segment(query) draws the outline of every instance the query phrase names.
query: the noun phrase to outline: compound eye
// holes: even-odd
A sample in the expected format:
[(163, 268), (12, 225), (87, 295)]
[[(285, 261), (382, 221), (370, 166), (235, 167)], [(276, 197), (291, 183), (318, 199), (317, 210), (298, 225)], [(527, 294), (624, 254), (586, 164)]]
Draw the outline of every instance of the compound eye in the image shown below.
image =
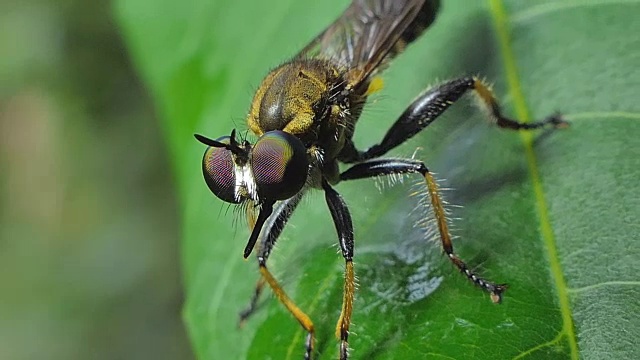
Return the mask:
[(306, 181), (309, 165), (305, 148), (301, 141), (293, 135), (277, 130), (265, 133), (255, 144), (252, 150), (251, 167), (258, 190), (259, 197), (275, 200), (282, 200), (290, 198), (301, 190)]
[[(205, 180), (210, 190), (219, 198), (224, 201), (231, 203), (239, 203), (240, 201), (235, 199), (235, 186), (236, 184), (234, 164), (231, 151), (224, 148), (213, 147), (209, 146), (206, 150), (204, 154), (202, 167)], [(230, 136), (219, 137), (216, 141), (228, 144), (230, 143)]]

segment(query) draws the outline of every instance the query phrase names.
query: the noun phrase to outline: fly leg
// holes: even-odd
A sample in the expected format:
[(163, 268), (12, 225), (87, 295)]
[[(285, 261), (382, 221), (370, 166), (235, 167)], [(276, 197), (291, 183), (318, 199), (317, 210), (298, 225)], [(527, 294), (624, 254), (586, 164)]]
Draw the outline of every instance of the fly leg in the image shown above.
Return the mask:
[[(274, 210), (272, 215), (265, 222), (262, 236), (259, 243), (258, 254), (258, 258), (264, 258), (265, 262), (269, 256), (278, 238), (291, 215), (298, 205), (303, 195), (299, 194), (294, 197), (283, 201), (278, 204)], [(264, 288), (265, 283), (265, 279), (260, 277), (257, 282), (252, 296), (248, 306), (239, 314), (239, 327), (242, 327), (245, 322), (253, 315), (258, 308), (258, 302)]]
[(423, 162), (410, 159), (376, 159), (363, 162), (355, 165), (340, 174), (340, 180), (353, 180), (395, 174), (418, 173), (423, 176), (429, 193), (438, 228), (443, 250), (452, 263), (471, 281), (489, 293), (493, 302), (498, 304), (501, 300), (501, 294), (507, 288), (507, 284), (499, 284), (483, 279), (469, 269), (465, 262), (456, 255), (453, 248), (452, 239), (449, 231), (445, 212), (435, 179)]
[(530, 130), (549, 126), (557, 128), (567, 127), (568, 123), (558, 114), (551, 115), (539, 121), (525, 123), (504, 116), (496, 98), (488, 85), (476, 77), (464, 77), (440, 84), (427, 90), (417, 97), (412, 103), (396, 121), (388, 131), (381, 142), (362, 152), (357, 150), (352, 142), (348, 142), (340, 156), (340, 160), (347, 163), (352, 163), (375, 158), (383, 155), (412, 137), (429, 125), (467, 92), (472, 91), (476, 94), (482, 107), (486, 109), (489, 117), (496, 125), (502, 128), (514, 130)]
[(348, 356), (348, 343), (349, 329), (353, 307), (355, 288), (355, 278), (353, 264), (354, 241), (352, 220), (347, 206), (342, 197), (325, 181), (323, 181), (323, 188), (325, 192), (325, 197), (338, 235), (341, 251), (345, 261), (343, 300), (341, 313), (336, 328), (336, 335), (340, 340), (340, 360), (347, 360)]
[(301, 192), (294, 197), (280, 203), (276, 207), (274, 213), (273, 203), (263, 204), (259, 215), (256, 221), (249, 240), (249, 244), (245, 250), (245, 258), (247, 253), (247, 249), (251, 249), (251, 244), (255, 242), (263, 229), (264, 227), (264, 234), (261, 240), (257, 255), (258, 262), (261, 278), (258, 282), (258, 286), (252, 298), (250, 306), (240, 314), (242, 322), (244, 315), (244, 320), (252, 314), (256, 307), (255, 304), (261, 292), (258, 288), (262, 282), (267, 283), (278, 299), (300, 324), (307, 333), (305, 344), (305, 351), (304, 360), (310, 360), (312, 357), (315, 339), (315, 333), (314, 326), (311, 320), (289, 297), (279, 283), (267, 268), (266, 263), (273, 247), (284, 226), (297, 206), (304, 193)]
[[(281, 233), (284, 226), (299, 203), (302, 193), (295, 197), (279, 204), (272, 215), (264, 223), (264, 233), (259, 244), (258, 255), (259, 268), (262, 276), (257, 285), (249, 307), (239, 315), (241, 322), (245, 320), (254, 312), (260, 294), (265, 282), (271, 287), (277, 297), (299, 322), (308, 333), (305, 345), (306, 350), (304, 359), (311, 359), (315, 337), (315, 332), (313, 324), (309, 317), (296, 306), (266, 267), (266, 262), (277, 239)], [(350, 320), (352, 313), (355, 288), (355, 278), (352, 259), (354, 245), (352, 220), (346, 204), (342, 198), (325, 180), (323, 186), (327, 203), (336, 228), (342, 253), (345, 260), (345, 278), (342, 311), (336, 327), (336, 336), (340, 338), (340, 360), (348, 360), (348, 340)]]
[(264, 288), (265, 282), (264, 278), (260, 277), (257, 282), (255, 287), (254, 292), (247, 307), (239, 313), (239, 318), (238, 327), (243, 327), (246, 322), (255, 312), (258, 308), (258, 302)]

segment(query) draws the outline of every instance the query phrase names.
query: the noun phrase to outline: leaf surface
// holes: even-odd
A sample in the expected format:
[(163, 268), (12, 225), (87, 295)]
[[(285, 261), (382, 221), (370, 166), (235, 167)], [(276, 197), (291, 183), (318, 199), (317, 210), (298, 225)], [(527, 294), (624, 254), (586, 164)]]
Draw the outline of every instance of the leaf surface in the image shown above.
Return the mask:
[[(516, 358), (549, 359), (613, 359), (640, 358), (640, 277), (640, 180), (640, 103), (639, 40), (638, 3), (634, 1), (483, 1), (447, 0), (435, 24), (385, 71), (386, 88), (369, 104), (357, 126), (355, 141), (363, 148), (375, 143), (414, 97), (431, 82), (467, 74), (482, 74), (492, 81), (507, 113), (530, 121), (560, 110), (572, 121), (572, 128), (554, 132), (519, 134), (491, 127), (468, 101), (460, 104), (391, 155), (410, 157), (415, 152), (441, 180), (449, 203), (463, 206), (451, 208), (458, 254), (486, 277), (511, 284), (502, 305), (493, 305), (486, 294), (469, 284), (440, 253), (439, 245), (425, 236), (426, 229), (413, 226), (422, 216), (411, 193), (415, 178), (380, 191), (369, 181), (340, 184), (337, 188), (349, 204), (353, 216), (356, 241), (356, 270), (359, 282), (350, 341), (353, 359), (493, 359)], [(246, 306), (258, 276), (255, 262), (241, 260), (249, 233), (242, 219), (233, 227), (234, 213), (208, 192), (199, 165), (204, 148), (191, 137), (195, 131), (214, 138), (229, 134), (232, 128), (246, 129), (244, 118), (254, 91), (268, 70), (290, 57), (348, 6), (346, 1), (236, 1), (118, 0), (115, 11), (135, 61), (155, 100), (173, 159), (168, 171), (174, 173), (183, 209), (183, 259), (186, 299), (184, 318), (199, 359), (301, 359), (305, 334), (273, 296), (266, 296), (261, 309), (242, 329), (237, 329), (237, 313)], [(335, 230), (321, 194), (311, 194), (292, 218), (269, 263), (289, 294), (315, 321), (319, 359), (336, 358), (338, 344), (333, 335), (341, 304), (343, 260), (337, 252)]]

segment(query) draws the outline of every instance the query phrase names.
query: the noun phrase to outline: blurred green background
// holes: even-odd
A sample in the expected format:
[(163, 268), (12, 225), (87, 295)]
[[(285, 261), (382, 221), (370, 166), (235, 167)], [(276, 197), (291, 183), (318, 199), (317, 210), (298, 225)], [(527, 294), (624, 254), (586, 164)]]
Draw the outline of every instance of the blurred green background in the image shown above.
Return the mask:
[(38, 359), (187, 359), (192, 357), (180, 315), (183, 300), (178, 263), (178, 212), (166, 152), (149, 98), (133, 70), (107, 1), (51, 0), (0, 1), (0, 360)]

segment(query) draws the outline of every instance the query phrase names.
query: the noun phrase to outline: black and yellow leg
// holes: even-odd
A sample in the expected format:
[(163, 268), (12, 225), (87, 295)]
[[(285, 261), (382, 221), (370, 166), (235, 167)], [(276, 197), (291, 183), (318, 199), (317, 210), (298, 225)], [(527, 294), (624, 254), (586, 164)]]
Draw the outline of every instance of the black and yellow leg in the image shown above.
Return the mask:
[(301, 192), (294, 197), (278, 203), (274, 208), (273, 203), (264, 203), (257, 218), (247, 245), (244, 252), (245, 259), (249, 255), (258, 239), (259, 235), (262, 233), (257, 251), (257, 256), (261, 278), (258, 281), (253, 295), (248, 308), (240, 313), (240, 325), (253, 313), (257, 307), (257, 302), (264, 287), (265, 283), (269, 285), (277, 298), (302, 326), (307, 333), (305, 344), (305, 351), (304, 360), (311, 360), (313, 352), (315, 339), (314, 325), (311, 320), (286, 294), (281, 286), (266, 267), (266, 262), (278, 238), (291, 215), (294, 211), (302, 198), (303, 193)]
[(352, 260), (347, 260), (345, 264), (343, 299), (341, 314), (336, 326), (336, 337), (340, 339), (340, 360), (346, 360), (348, 356), (348, 344), (349, 328), (351, 320), (355, 290), (355, 275)]
[(261, 261), (259, 267), (262, 277), (271, 288), (278, 299), (298, 321), (307, 333), (305, 344), (305, 352), (304, 359), (309, 360), (311, 359), (314, 347), (315, 337), (314, 325), (309, 317), (293, 303), (293, 302), (286, 294), (280, 285), (267, 268), (265, 264)]
[[(298, 193), (295, 197), (279, 202), (275, 207), (271, 216), (264, 221), (262, 232), (262, 236), (258, 244), (257, 255), (259, 262), (266, 262), (278, 238), (291, 215), (298, 205), (304, 193)], [(264, 288), (265, 280), (261, 277), (256, 284), (255, 289), (248, 306), (239, 314), (239, 326), (241, 327), (257, 309), (260, 296)], [(254, 228), (256, 222), (254, 221)]]
[(338, 235), (341, 251), (345, 261), (343, 300), (341, 314), (337, 323), (336, 330), (336, 335), (340, 340), (340, 360), (346, 360), (348, 357), (348, 343), (349, 329), (353, 307), (355, 288), (355, 277), (353, 264), (354, 244), (352, 220), (347, 206), (342, 197), (325, 181), (323, 181), (323, 188), (325, 192), (325, 197)]
[(379, 159), (375, 160), (370, 160), (353, 166), (341, 174), (341, 180), (351, 180), (395, 174), (418, 173), (424, 177), (437, 223), (443, 249), (447, 256), (460, 271), (465, 274), (468, 279), (485, 290), (490, 293), (493, 302), (498, 303), (501, 301), (501, 294), (507, 288), (507, 284), (496, 284), (486, 280), (473, 273), (468, 267), (454, 252), (451, 236), (448, 227), (445, 210), (441, 199), (439, 193), (436, 181), (423, 162), (409, 159)]
[(395, 122), (380, 143), (363, 152), (357, 151), (352, 143), (348, 142), (340, 156), (341, 161), (349, 163), (363, 161), (381, 156), (412, 137), (430, 124), (466, 93), (471, 91), (476, 94), (482, 107), (486, 109), (489, 116), (499, 127), (514, 130), (530, 130), (549, 126), (558, 128), (569, 126), (558, 113), (539, 121), (524, 123), (504, 116), (496, 98), (488, 85), (476, 77), (465, 77), (443, 83), (427, 90), (417, 97), (413, 102)]

